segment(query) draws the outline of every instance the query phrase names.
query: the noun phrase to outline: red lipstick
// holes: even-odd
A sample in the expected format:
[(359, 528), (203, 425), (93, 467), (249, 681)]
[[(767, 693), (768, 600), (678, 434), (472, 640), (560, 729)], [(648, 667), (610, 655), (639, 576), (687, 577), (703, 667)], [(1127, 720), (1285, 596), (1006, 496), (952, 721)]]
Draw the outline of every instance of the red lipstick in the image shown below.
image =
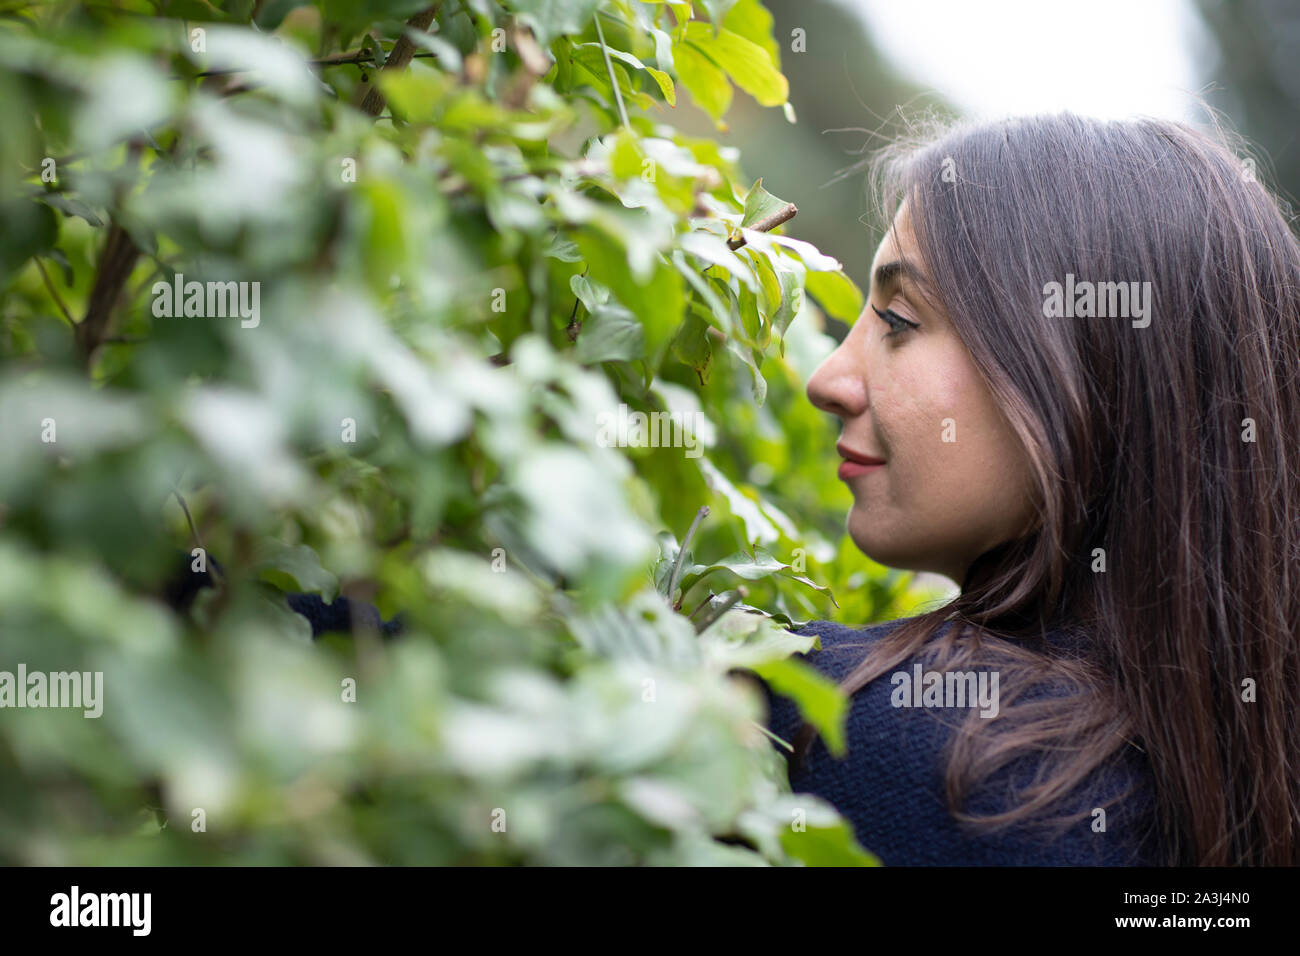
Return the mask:
[(842, 443), (837, 443), (837, 451), (844, 459), (838, 470), (838, 477), (844, 481), (876, 470), (886, 465), (885, 460), (859, 453), (848, 448)]

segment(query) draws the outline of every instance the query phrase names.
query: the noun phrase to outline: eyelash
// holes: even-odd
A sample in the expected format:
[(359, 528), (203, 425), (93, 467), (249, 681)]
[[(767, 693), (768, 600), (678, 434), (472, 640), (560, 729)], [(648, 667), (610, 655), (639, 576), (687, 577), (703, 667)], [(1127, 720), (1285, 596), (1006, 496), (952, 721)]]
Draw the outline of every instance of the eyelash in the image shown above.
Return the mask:
[(889, 309), (883, 311), (872, 305), (873, 311), (890, 326), (891, 331), (886, 333), (884, 337), (889, 337), (911, 329), (919, 328), (919, 324), (906, 319)]

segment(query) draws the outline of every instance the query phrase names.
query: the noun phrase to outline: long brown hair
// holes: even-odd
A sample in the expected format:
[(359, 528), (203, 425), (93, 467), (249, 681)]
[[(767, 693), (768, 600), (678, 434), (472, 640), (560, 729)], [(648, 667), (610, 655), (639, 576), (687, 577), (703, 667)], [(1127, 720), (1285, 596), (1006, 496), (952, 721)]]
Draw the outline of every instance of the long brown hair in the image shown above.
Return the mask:
[[(891, 213), (906, 199), (931, 296), (947, 315), (1026, 451), (1036, 480), (1038, 524), (1032, 535), (996, 547), (974, 563), (957, 598), (888, 632), (841, 685), (849, 694), (922, 651), (940, 668), (980, 662), (999, 669), (1003, 689), (1055, 681), (1070, 692), (1048, 700), (1007, 698), (992, 722), (972, 713), (949, 749), (945, 787), (955, 817), (993, 829), (1035, 819), (1131, 744), (1144, 750), (1152, 772), (1160, 841), (1171, 865), (1300, 864), (1300, 247), (1279, 201), (1227, 133), (1159, 120), (1103, 121), (1065, 114), (957, 126), (890, 145), (872, 164), (880, 212)], [(1047, 318), (1044, 306), (1047, 285), (1077, 282), (1150, 282), (1149, 325), (1125, 318)], [(1030, 752), (1042, 755), (1044, 771), (1005, 814), (973, 817), (961, 808), (965, 798), (993, 771)], [(1063, 655), (1046, 635), (1063, 629), (1085, 641), (1086, 654)], [(812, 737), (804, 728), (797, 754), (804, 755)]]

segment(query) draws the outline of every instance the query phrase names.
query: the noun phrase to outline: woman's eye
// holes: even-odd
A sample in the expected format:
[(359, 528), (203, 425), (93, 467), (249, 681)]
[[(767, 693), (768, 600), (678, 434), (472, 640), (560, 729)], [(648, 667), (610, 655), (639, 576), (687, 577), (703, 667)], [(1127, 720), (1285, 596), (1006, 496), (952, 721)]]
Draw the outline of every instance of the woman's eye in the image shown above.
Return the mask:
[(890, 326), (891, 331), (886, 333), (886, 337), (911, 329), (919, 328), (919, 324), (904, 318), (891, 309), (881, 310), (872, 305), (873, 311), (885, 322)]

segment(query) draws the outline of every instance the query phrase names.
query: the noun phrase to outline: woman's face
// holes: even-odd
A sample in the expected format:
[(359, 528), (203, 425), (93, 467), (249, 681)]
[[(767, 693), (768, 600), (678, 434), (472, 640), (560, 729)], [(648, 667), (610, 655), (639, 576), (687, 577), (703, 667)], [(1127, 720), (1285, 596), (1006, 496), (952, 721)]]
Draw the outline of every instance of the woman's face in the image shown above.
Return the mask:
[[(938, 572), (961, 584), (971, 563), (986, 550), (1028, 531), (1033, 521), (1032, 486), (1027, 457), (977, 371), (970, 354), (940, 310), (920, 295), (920, 263), (905, 204), (874, 256), (868, 305), (841, 345), (818, 367), (806, 386), (812, 404), (842, 419), (840, 475), (855, 497), (846, 525), (853, 541), (870, 558), (891, 567)], [(891, 311), (896, 334), (874, 309)]]

